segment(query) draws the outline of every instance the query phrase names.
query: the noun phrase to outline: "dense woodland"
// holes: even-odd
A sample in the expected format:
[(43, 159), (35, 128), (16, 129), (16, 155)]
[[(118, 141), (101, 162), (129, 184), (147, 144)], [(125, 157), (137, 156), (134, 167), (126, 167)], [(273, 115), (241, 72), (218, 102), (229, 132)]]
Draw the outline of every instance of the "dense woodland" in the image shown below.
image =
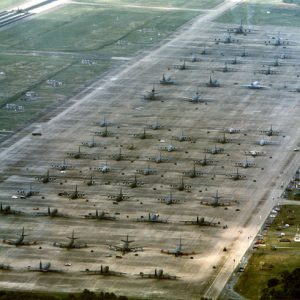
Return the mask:
[(300, 268), (296, 268), (291, 272), (285, 271), (282, 273), (280, 278), (271, 278), (268, 282), (268, 288), (264, 289), (263, 294), (260, 300), (270, 300), (268, 299), (277, 300), (282, 300), (291, 299), (296, 300), (300, 299)]

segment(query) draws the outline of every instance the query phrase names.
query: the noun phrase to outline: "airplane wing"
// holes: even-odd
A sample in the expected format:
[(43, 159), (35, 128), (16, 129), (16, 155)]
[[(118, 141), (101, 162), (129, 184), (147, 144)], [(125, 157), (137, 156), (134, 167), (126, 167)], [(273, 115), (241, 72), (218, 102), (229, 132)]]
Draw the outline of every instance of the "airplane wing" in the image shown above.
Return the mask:
[(253, 157), (259, 156), (263, 156), (266, 155), (266, 152), (254, 150), (249, 150), (251, 151), (245, 151), (244, 153), (247, 155), (249, 155)]
[(243, 168), (247, 168), (254, 167), (255, 165), (255, 163), (246, 161), (245, 162), (241, 162), (235, 163), (235, 166)]
[(135, 252), (144, 251), (143, 247), (133, 247), (129, 248), (130, 252)]
[(211, 201), (200, 201), (200, 204), (203, 205), (216, 207), (221, 206), (221, 207), (225, 206), (229, 206), (226, 204), (228, 203), (220, 202), (215, 203), (213, 200)]
[(175, 199), (170, 200), (170, 199), (163, 198), (159, 198), (158, 201), (162, 202), (160, 203), (165, 203), (167, 205), (177, 204), (181, 202), (181, 200)]
[(86, 158), (91, 154), (83, 153), (67, 153), (68, 156), (72, 158)]
[[(179, 188), (183, 185), (181, 184), (171, 184), (170, 187), (178, 189)], [(185, 190), (186, 189), (190, 189), (192, 186), (187, 184), (183, 184)]]
[(24, 242), (24, 241), (19, 245), (22, 246), (20, 245), (25, 246), (30, 246), (38, 244), (37, 243), (37, 241), (28, 242)]
[(196, 160), (192, 161), (196, 164), (203, 165), (211, 165), (215, 163), (217, 163), (217, 161), (214, 161), (209, 159), (203, 160), (204, 159), (200, 160)]
[(145, 170), (136, 170), (138, 173), (146, 176), (147, 175), (152, 175), (156, 173), (156, 170), (148, 169), (150, 170), (146, 169), (143, 169)]
[(280, 135), (279, 131), (275, 131), (271, 130), (273, 131), (267, 130), (262, 130), (260, 131), (263, 135), (264, 134), (271, 136), (272, 134), (272, 136), (276, 136)]
[(189, 176), (189, 177), (194, 175), (197, 176), (202, 176), (205, 174), (203, 172), (199, 171), (194, 171), (196, 172), (192, 171), (187, 171), (182, 173), (184, 174), (182, 175), (188, 176)]
[(240, 129), (232, 128), (227, 128), (223, 130), (225, 131), (223, 132), (231, 134), (239, 133), (242, 131)]
[(48, 180), (49, 181), (54, 181), (58, 178), (56, 178), (52, 176), (46, 177), (48, 176), (35, 176), (35, 180), (42, 181), (46, 180), (47, 178)]
[(231, 179), (238, 180), (242, 179), (246, 179), (246, 175), (238, 174), (234, 173), (236, 174), (225, 174), (225, 176)]
[(187, 225), (197, 225), (196, 221), (192, 220), (183, 220), (185, 221), (180, 221), (180, 223), (183, 223)]
[(16, 243), (16, 242), (12, 240), (7, 240), (5, 239), (1, 241), (4, 243), (10, 245), (15, 245)]
[(186, 256), (192, 255), (196, 255), (196, 253), (194, 252), (181, 252), (173, 251), (165, 250), (161, 250), (161, 253), (169, 255), (174, 255), (175, 257)]
[(108, 244), (110, 250), (117, 251), (123, 251), (124, 250), (123, 247), (115, 245)]
[(75, 244), (77, 245), (73, 245), (73, 248), (77, 249), (86, 248), (87, 248), (87, 244)]
[(176, 69), (181, 70), (185, 70), (192, 69), (192, 66), (187, 65), (183, 65), (182, 63), (182, 65), (178, 64), (179, 65), (173, 65), (173, 68)]

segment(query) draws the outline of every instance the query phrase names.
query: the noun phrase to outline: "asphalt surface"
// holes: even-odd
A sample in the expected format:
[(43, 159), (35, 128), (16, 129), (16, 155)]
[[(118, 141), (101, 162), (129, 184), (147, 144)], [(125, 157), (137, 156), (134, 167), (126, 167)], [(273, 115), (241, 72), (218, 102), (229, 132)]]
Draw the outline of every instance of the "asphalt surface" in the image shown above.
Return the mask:
[[(1, 262), (10, 263), (14, 268), (10, 273), (0, 276), (0, 287), (46, 290), (76, 291), (84, 287), (98, 291), (104, 289), (131, 296), (180, 299), (198, 299), (202, 296), (217, 299), (231, 274), (239, 262), (282, 193), (282, 184), (292, 177), (299, 164), (299, 154), (293, 151), (299, 141), (299, 100), (296, 92), (299, 45), (299, 33), (294, 28), (254, 27), (252, 34), (231, 37), (240, 41), (228, 44), (214, 42), (216, 38), (224, 39), (228, 27), (210, 21), (240, 1), (227, 1), (183, 27), (159, 47), (113, 71), (89, 88), (87, 95), (74, 97), (59, 114), (43, 122), (32, 124), (27, 130), (43, 133), (41, 137), (28, 135), (13, 143), (9, 139), (1, 145), (1, 201), (25, 212), (25, 216), (6, 216), (0, 220), (2, 238), (9, 239), (18, 235), (23, 225), (30, 234), (29, 239), (38, 239), (38, 246), (16, 248), (3, 244), (0, 249)], [(157, 200), (170, 194), (170, 186), (180, 182), (183, 173), (192, 170), (194, 159), (203, 159), (205, 150), (216, 145), (225, 149), (223, 154), (207, 154), (209, 159), (217, 160), (215, 164), (206, 167), (196, 166), (204, 175), (194, 178), (184, 177), (185, 183), (192, 186), (190, 190), (181, 192), (171, 187), (173, 195), (180, 203), (168, 206)], [(286, 50), (291, 54), (291, 59), (281, 60), (274, 75), (259, 74), (262, 66), (284, 51), (283, 47), (265, 46), (264, 41), (279, 32), (291, 41)], [(105, 129), (94, 124), (104, 118), (108, 120), (111, 137), (94, 137), (98, 147), (90, 148), (82, 146), (81, 151), (89, 154), (89, 158), (73, 159), (66, 154), (77, 151), (82, 142), (92, 140), (93, 132)], [(107, 244), (118, 244), (128, 233), (136, 241), (133, 246), (143, 246), (145, 251), (136, 254), (130, 253), (117, 258), (114, 252), (108, 249)], [(63, 269), (65, 273), (41, 276), (24, 272), (25, 265), (37, 263), (41, 259), (51, 261), (56, 268)], [(238, 170), (246, 179), (234, 181), (227, 176), (236, 172), (236, 163), (245, 159), (245, 151), (260, 150), (264, 155), (248, 159), (254, 162), (256, 167)], [(52, 247), (54, 242), (63, 242), (73, 229), (83, 242), (90, 246), (86, 249), (65, 250)], [(124, 277), (91, 278), (80, 271), (97, 268), (101, 264), (107, 264), (114, 270), (127, 273)], [(151, 272), (155, 268), (163, 268), (167, 273), (181, 277), (177, 281), (137, 280), (139, 272)], [(115, 222), (86, 220), (82, 216), (96, 208), (115, 214), (119, 220)], [(144, 170), (148, 165), (157, 171), (153, 176), (138, 175), (138, 180), (145, 182), (142, 187), (131, 189), (122, 182), (133, 178), (137, 170)], [(55, 207), (71, 217), (61, 219), (33, 217), (37, 208), (44, 211), (48, 206)], [(184, 226), (181, 221), (192, 219), (198, 215), (221, 223), (219, 227)], [(168, 219), (168, 224), (135, 223), (135, 218), (153, 212)], [(162, 254), (159, 249), (173, 249), (182, 238), (183, 252), (194, 253), (180, 258)], [(173, 144), (178, 150), (170, 153), (162, 151), (162, 155), (171, 159), (165, 163), (157, 164), (151, 161), (167, 144)], [(70, 200), (57, 194), (61, 192), (74, 190), (76, 184), (85, 194), (83, 199)], [(21, 199), (16, 191), (27, 187), (31, 182), (40, 195)], [(48, 168), (56, 180), (47, 184), (38, 183), (33, 177), (45, 173)], [(239, 129), (238, 133), (225, 135), (232, 140), (225, 144), (217, 143), (216, 139), (222, 137), (224, 129), (231, 127)], [(50, 167), (52, 163), (59, 164), (66, 158), (73, 168), (62, 173)], [(208, 206), (217, 190), (228, 208)], [(119, 193), (120, 187), (129, 200), (115, 204), (107, 197)], [(197, 104), (185, 101), (198, 89), (206, 102)], [(159, 98), (153, 101), (144, 100), (143, 95), (153, 87), (153, 82)], [(256, 90), (243, 87), (253, 80), (261, 80), (266, 89)], [(175, 85), (163, 86), (158, 83), (163, 73), (177, 81)], [(277, 136), (266, 136), (260, 132), (271, 125), (281, 133)], [(210, 77), (220, 79), (220, 87), (212, 88), (205, 86)], [(94, 169), (108, 162), (112, 172), (102, 174)], [(173, 69), (185, 59), (191, 70)], [(121, 148), (125, 158), (119, 162), (112, 157)], [(85, 182), (92, 172), (96, 183), (88, 188)], [(255, 143), (263, 138), (277, 143), (261, 146)], [(164, 126), (158, 130), (147, 129), (157, 121)], [(192, 140), (181, 142), (176, 140), (182, 133)], [(189, 62), (192, 53), (196, 53), (201, 61)], [(226, 60), (232, 72), (221, 72)], [(137, 138), (145, 129), (148, 136), (144, 139)], [(236, 54), (238, 65), (229, 64)], [(240, 58), (244, 46), (249, 55)], [(205, 45), (208, 55), (199, 55)]]

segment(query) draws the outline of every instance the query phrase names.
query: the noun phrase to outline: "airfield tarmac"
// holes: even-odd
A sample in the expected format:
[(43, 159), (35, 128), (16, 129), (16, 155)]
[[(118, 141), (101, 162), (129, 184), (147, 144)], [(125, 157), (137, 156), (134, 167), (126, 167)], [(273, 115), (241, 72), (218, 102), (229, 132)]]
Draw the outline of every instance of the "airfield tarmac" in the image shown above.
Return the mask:
[[(28, 247), (15, 247), (1, 243), (0, 262), (11, 265), (13, 270), (0, 272), (0, 288), (71, 292), (85, 288), (148, 299), (197, 299), (204, 296), (216, 299), (234, 268), (238, 263), (283, 190), (281, 186), (293, 175), (299, 164), (299, 154), (293, 151), (299, 142), (299, 95), (295, 90), (298, 86), (299, 34), (294, 28), (256, 27), (247, 36), (231, 35), (240, 42), (227, 44), (215, 44), (215, 39), (223, 38), (228, 27), (210, 21), (236, 3), (228, 1), (175, 34), (161, 47), (117, 70), (113, 71), (90, 88), (91, 92), (82, 98), (74, 96), (74, 104), (52, 119), (32, 126), (35, 132), (41, 132), (42, 136), (27, 136), (10, 146), (8, 140), (1, 148), (1, 203), (24, 212), (23, 216), (1, 216), (1, 239), (14, 239), (24, 226), (29, 240), (37, 240), (39, 244)], [(208, 153), (207, 158), (215, 160), (214, 164), (207, 166), (196, 165), (196, 170), (205, 173), (197, 178), (184, 177), (184, 182), (192, 187), (187, 191), (178, 191), (169, 185), (180, 184), (183, 172), (192, 170), (194, 160), (203, 159), (205, 150), (215, 145), (224, 148), (224, 153), (213, 155)], [(105, 130), (94, 123), (103, 121), (104, 116), (109, 123), (108, 129), (112, 134), (108, 137), (94, 136), (98, 146), (91, 148), (82, 146), (80, 151), (90, 154), (92, 158), (72, 159), (66, 153), (77, 151), (82, 142), (91, 140), (94, 132)], [(248, 159), (256, 164), (253, 168), (238, 169), (247, 179), (234, 181), (225, 176), (236, 172), (235, 163), (245, 160), (245, 150), (263, 150), (264, 155)], [(131, 245), (144, 247), (144, 251), (123, 255), (110, 250), (107, 244), (117, 245), (127, 235), (136, 242)], [(79, 238), (78, 243), (88, 243), (88, 248), (67, 250), (54, 247), (53, 242), (66, 242), (73, 229)], [(51, 262), (53, 268), (65, 271), (64, 273), (48, 274), (30, 273), (26, 271), (27, 266), (37, 266), (40, 260)], [(88, 276), (83, 271), (87, 269), (99, 269), (101, 264), (110, 266), (112, 270), (126, 273), (124, 277), (108, 276)], [(149, 166), (157, 171), (152, 175), (136, 174), (145, 185), (134, 189), (122, 184), (123, 180), (131, 180), (139, 169)], [(140, 279), (137, 274), (153, 272), (155, 268), (162, 268), (167, 274), (179, 276), (179, 280)], [(285, 50), (291, 58), (279, 60), (280, 66), (270, 68), (278, 73), (270, 75), (259, 74), (263, 64), (272, 63), (276, 55), (280, 56)], [(194, 219), (197, 215), (221, 224), (216, 227), (185, 226), (181, 221)], [(97, 209), (116, 216), (116, 221), (87, 220), (82, 216)], [(186, 62), (192, 69), (180, 70), (172, 68), (193, 53), (200, 53), (205, 46), (208, 54), (199, 56), (200, 62)], [(149, 213), (157, 213), (168, 220), (167, 224), (135, 222), (135, 218)], [(193, 252), (197, 254), (180, 257), (162, 254), (161, 249), (175, 249), (181, 237), (184, 252)], [(47, 210), (48, 205), (69, 216), (65, 218), (38, 217), (35, 213)], [(284, 50), (282, 46), (264, 45), (265, 41), (279, 32), (289, 43)], [(158, 164), (151, 161), (168, 143), (177, 147), (175, 152), (162, 151), (162, 155), (172, 160)], [(16, 191), (28, 187), (30, 183), (40, 194), (21, 199)], [(222, 137), (224, 129), (231, 127), (241, 130), (237, 133), (225, 135), (233, 141), (223, 144), (217, 143), (215, 139)], [(70, 199), (57, 195), (61, 192), (74, 190), (76, 184), (84, 199)], [(212, 207), (201, 203), (211, 201), (217, 190), (227, 207)], [(184, 100), (196, 92), (197, 88), (207, 103), (194, 104)], [(57, 180), (46, 184), (38, 182), (35, 177), (46, 173), (47, 169)], [(50, 167), (52, 163), (62, 163), (63, 158), (74, 167), (63, 172)], [(152, 89), (154, 83), (159, 99), (152, 101), (143, 100), (143, 94)], [(107, 196), (119, 194), (120, 188), (129, 199), (115, 204)], [(268, 88), (259, 90), (242, 87), (254, 80), (259, 80)], [(158, 199), (169, 195), (171, 189), (173, 198), (181, 202), (171, 205), (162, 204)], [(175, 80), (175, 85), (159, 85), (163, 72)], [(281, 134), (267, 137), (259, 132), (271, 126)], [(179, 142), (171, 138), (182, 133), (191, 137), (192, 141)], [(105, 175), (93, 169), (107, 163), (112, 170)], [(220, 87), (212, 88), (206, 86), (210, 76), (220, 81)], [(264, 138), (277, 144), (261, 146), (255, 143)], [(120, 147), (125, 158), (118, 162), (110, 156), (119, 153)], [(158, 121), (162, 125), (162, 129), (154, 130), (146, 128)], [(133, 136), (143, 132), (145, 127), (147, 136), (144, 140)], [(92, 172), (95, 185), (85, 185)], [(226, 60), (231, 72), (221, 71)], [(229, 63), (236, 55), (238, 63), (233, 65)], [(241, 57), (245, 46), (247, 57)]]

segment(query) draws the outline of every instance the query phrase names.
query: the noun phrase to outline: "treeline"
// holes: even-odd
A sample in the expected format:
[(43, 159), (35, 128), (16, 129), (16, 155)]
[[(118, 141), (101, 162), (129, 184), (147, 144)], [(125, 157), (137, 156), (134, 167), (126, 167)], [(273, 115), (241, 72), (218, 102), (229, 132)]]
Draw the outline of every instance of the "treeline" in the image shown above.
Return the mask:
[(30, 292), (8, 291), (0, 291), (0, 300), (130, 300), (125, 296), (118, 296), (113, 293), (103, 293), (105, 292), (96, 293), (85, 289), (82, 293), (74, 294), (60, 294), (40, 293)]
[(300, 0), (283, 0), (284, 3), (295, 4), (300, 5)]
[(260, 300), (270, 300), (268, 299), (277, 300), (288, 300), (286, 299), (295, 300), (300, 300), (300, 268), (296, 268), (291, 272), (285, 271), (281, 273), (280, 278), (272, 278), (268, 280), (267, 286), (264, 290)]

